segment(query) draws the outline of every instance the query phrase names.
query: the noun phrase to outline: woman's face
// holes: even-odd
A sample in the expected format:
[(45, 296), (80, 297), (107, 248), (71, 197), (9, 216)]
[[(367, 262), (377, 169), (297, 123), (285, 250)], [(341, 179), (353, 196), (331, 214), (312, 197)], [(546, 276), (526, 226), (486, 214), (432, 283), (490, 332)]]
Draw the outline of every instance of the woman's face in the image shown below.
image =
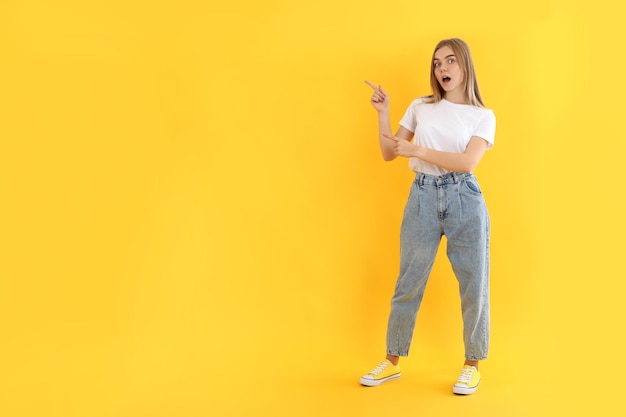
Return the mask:
[(448, 93), (461, 89), (463, 82), (463, 73), (455, 55), (452, 49), (448, 46), (443, 46), (435, 52), (433, 63), (434, 63), (434, 73), (439, 83), (445, 92)]

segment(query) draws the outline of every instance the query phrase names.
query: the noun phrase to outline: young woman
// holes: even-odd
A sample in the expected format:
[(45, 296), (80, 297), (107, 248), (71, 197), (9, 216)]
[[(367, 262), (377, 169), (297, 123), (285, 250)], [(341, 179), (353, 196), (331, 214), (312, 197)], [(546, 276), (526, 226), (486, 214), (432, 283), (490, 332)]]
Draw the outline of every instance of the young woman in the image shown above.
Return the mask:
[(489, 338), (489, 217), (480, 187), (473, 173), (486, 151), (493, 146), (495, 131), (495, 117), (492, 111), (484, 107), (479, 89), (469, 48), (464, 41), (455, 38), (443, 40), (437, 44), (433, 53), (430, 78), (432, 95), (414, 100), (406, 111), (396, 135), (392, 134), (389, 111), (389, 97), (382, 87), (366, 81), (374, 90), (370, 101), (378, 113), (380, 147), (384, 160), (389, 161), (399, 156), (409, 158), (409, 166), (416, 174), (405, 209), (401, 229), (400, 270), (392, 299), (387, 331), (387, 358), (360, 379), (361, 385), (376, 386), (400, 376), (399, 357), (408, 355), (417, 314), (442, 236), (447, 237), (447, 254), (459, 284), (464, 326), (465, 362), (461, 373), (453, 388), (454, 394), (473, 394), (480, 383), (479, 361), (487, 358)]

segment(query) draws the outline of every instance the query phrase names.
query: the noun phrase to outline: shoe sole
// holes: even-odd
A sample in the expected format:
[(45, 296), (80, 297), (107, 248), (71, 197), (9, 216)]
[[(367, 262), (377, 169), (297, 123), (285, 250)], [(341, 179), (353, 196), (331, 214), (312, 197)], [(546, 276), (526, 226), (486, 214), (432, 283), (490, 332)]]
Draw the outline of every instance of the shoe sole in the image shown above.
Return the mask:
[(478, 385), (476, 387), (470, 388), (464, 387), (460, 387), (455, 385), (454, 387), (453, 385), (453, 393), (459, 395), (469, 395), (474, 393), (477, 391)]
[(392, 375), (385, 378), (379, 379), (378, 380), (363, 378), (363, 376), (360, 380), (361, 385), (368, 386), (378, 386), (385, 382), (395, 379), (399, 378), (401, 376), (401, 372), (396, 374)]

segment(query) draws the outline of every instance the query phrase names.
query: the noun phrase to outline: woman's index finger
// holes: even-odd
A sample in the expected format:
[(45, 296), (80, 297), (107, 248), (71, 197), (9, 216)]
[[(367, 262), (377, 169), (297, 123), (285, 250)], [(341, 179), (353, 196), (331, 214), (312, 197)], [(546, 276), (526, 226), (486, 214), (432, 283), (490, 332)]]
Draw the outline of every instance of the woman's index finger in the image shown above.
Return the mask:
[(370, 81), (366, 80), (365, 79), (365, 83), (369, 85), (369, 86), (375, 90), (376, 90), (380, 87)]

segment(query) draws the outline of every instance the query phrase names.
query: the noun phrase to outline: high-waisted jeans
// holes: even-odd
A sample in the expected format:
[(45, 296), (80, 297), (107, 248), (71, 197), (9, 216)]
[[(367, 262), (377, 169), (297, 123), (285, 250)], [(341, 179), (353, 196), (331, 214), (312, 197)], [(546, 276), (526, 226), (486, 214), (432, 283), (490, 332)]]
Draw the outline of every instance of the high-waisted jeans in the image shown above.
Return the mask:
[(413, 335), (417, 314), (442, 236), (447, 237), (447, 254), (459, 284), (464, 328), (465, 357), (469, 360), (481, 360), (487, 358), (489, 338), (489, 216), (480, 187), (473, 174), (452, 172), (442, 176), (436, 176), (418, 173), (412, 185), (409, 198), (405, 208), (401, 231), (400, 271), (392, 300), (387, 332), (387, 354), (407, 357)]

